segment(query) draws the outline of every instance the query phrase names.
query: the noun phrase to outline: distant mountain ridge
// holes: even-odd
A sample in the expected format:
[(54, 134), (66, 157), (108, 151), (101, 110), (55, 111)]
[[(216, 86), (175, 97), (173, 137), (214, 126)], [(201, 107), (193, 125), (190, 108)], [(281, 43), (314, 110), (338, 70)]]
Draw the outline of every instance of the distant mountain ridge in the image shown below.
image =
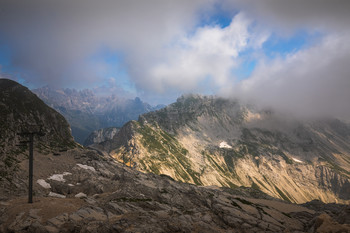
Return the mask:
[(174, 103), (160, 110), (141, 115), (138, 121), (132, 121), (123, 126), (113, 139), (93, 146), (98, 149), (107, 152), (117, 160), (122, 161), (143, 171), (169, 175), (177, 180), (202, 185), (213, 185), (233, 187), (244, 186), (258, 189), (272, 196), (293, 202), (300, 203), (315, 199), (319, 199), (325, 202), (350, 202), (350, 126), (336, 119), (326, 119), (302, 120), (277, 114), (271, 111), (260, 111), (251, 106), (243, 105), (238, 101), (208, 96), (191, 95), (181, 97)]
[(134, 99), (123, 99), (114, 95), (106, 97), (100, 97), (95, 95), (92, 90), (86, 89), (82, 90), (68, 89), (57, 89), (46, 86), (44, 87), (32, 90), (33, 92), (47, 104), (62, 114), (70, 124), (72, 129), (72, 134), (75, 140), (81, 144), (83, 144), (89, 135), (94, 131), (102, 128), (113, 127), (120, 127), (125, 123), (129, 121), (138, 119), (139, 115), (148, 112), (164, 107), (162, 104), (154, 107), (142, 101), (137, 97)]

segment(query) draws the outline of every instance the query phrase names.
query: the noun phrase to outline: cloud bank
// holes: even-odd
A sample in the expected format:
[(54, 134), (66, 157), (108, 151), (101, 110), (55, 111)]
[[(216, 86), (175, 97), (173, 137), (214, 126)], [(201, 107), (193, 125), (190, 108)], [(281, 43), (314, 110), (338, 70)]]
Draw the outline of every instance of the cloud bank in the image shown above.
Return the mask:
[[(260, 59), (258, 64), (249, 78), (236, 85), (229, 86), (226, 90), (222, 90), (225, 95), (232, 96), (257, 103), (264, 107), (272, 107), (298, 116), (315, 117), (334, 116), (350, 120), (350, 47), (348, 42), (350, 38), (350, 28), (348, 22), (350, 22), (350, 1), (328, 1), (322, 0), (298, 1), (249, 1), (235, 1), (234, 8), (238, 5), (247, 12), (248, 16), (253, 16), (263, 24), (268, 25), (283, 36), (287, 36), (297, 30), (316, 31), (324, 35), (320, 41), (302, 50), (290, 53), (285, 57), (279, 57), (272, 59), (264, 57)], [(231, 1), (228, 5), (233, 6)]]
[(98, 82), (100, 78), (98, 74), (106, 68), (105, 61), (92, 60), (93, 56), (101, 50), (106, 49), (125, 55), (127, 69), (134, 73), (138, 70), (144, 69), (149, 58), (153, 59), (170, 40), (185, 31), (191, 29), (196, 21), (197, 13), (202, 10), (210, 10), (210, 1), (201, 1), (197, 0), (191, 1), (177, 1), (173, 0), (167, 1), (156, 0), (146, 1), (122, 1), (104, 0), (94, 1), (78, 0), (68, 1), (34, 0), (29, 1), (13, 0), (3, 0), (0, 4), (0, 35), (2, 39), (11, 50), (12, 65), (32, 82), (40, 83), (45, 82), (60, 85), (75, 83), (82, 84)]
[(349, 34), (345, 35), (334, 35), (326, 37), (321, 43), (311, 48), (291, 54), (284, 59), (277, 59), (270, 61), (262, 61), (254, 71), (249, 79), (244, 80), (237, 85), (231, 87), (225, 91), (227, 95), (245, 99), (252, 102), (257, 103), (264, 107), (270, 107), (288, 112), (300, 116), (312, 117), (319, 116), (335, 116), (350, 119), (350, 55)]
[[(161, 99), (168, 101), (185, 92), (195, 92), (219, 94), (252, 100), (264, 106), (270, 106), (301, 115), (330, 115), (350, 118), (349, 100), (350, 48), (348, 44), (350, 40), (350, 2), (345, 0), (302, 0), (288, 1), (266, 0), (176, 0), (163, 1), (159, 0), (142, 1), (82, 0), (65, 1), (37, 0), (26, 1), (16, 0), (2, 0), (0, 4), (0, 51), (6, 50), (11, 63), (5, 69), (36, 85), (45, 84), (69, 87), (107, 87), (112, 77), (116, 80), (127, 77), (137, 92), (145, 97)], [(319, 35), (317, 40), (288, 54), (271, 58), (265, 54), (264, 45), (274, 34), (281, 38), (288, 38), (300, 32)], [(239, 80), (235, 72), (247, 59), (254, 60), (256, 65), (253, 71), (243, 80)], [(118, 61), (110, 61), (104, 56), (96, 56), (106, 50), (121, 57)], [(229, 23), (223, 26), (218, 19), (211, 20), (212, 15), (222, 15), (230, 19)], [(122, 74), (109, 74), (117, 65)], [(121, 92), (114, 83), (115, 88), (105, 88)]]

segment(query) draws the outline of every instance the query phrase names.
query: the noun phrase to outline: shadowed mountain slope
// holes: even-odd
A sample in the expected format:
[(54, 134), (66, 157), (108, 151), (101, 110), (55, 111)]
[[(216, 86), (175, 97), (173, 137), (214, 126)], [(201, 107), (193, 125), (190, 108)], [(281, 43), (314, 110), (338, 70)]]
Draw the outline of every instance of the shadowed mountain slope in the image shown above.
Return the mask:
[(0, 180), (7, 180), (10, 182), (13, 178), (13, 172), (18, 169), (18, 164), (20, 160), (24, 159), (26, 147), (20, 147), (16, 146), (19, 142), (28, 140), (28, 137), (18, 135), (18, 133), (36, 131), (40, 131), (46, 135), (35, 139), (34, 147), (44, 153), (65, 149), (73, 148), (77, 145), (72, 138), (69, 125), (63, 116), (48, 106), (27, 88), (11, 80), (5, 79), (0, 79), (0, 167)]

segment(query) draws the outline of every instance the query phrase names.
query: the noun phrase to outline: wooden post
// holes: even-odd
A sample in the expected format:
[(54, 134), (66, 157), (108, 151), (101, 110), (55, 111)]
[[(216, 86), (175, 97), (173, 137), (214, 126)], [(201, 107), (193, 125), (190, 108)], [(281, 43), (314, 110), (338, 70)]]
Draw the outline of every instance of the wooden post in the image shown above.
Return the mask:
[(33, 203), (32, 197), (33, 193), (33, 133), (30, 133), (29, 136), (29, 182), (28, 199), (28, 203)]
[(29, 141), (20, 141), (20, 145), (16, 145), (19, 146), (23, 146), (27, 143), (29, 143), (29, 171), (28, 184), (29, 182), (28, 189), (28, 203), (33, 203), (33, 159), (34, 141), (34, 135), (43, 136), (45, 135), (41, 130), (36, 132), (35, 131), (29, 132), (30, 131), (18, 133), (18, 135), (23, 136), (29, 136)]

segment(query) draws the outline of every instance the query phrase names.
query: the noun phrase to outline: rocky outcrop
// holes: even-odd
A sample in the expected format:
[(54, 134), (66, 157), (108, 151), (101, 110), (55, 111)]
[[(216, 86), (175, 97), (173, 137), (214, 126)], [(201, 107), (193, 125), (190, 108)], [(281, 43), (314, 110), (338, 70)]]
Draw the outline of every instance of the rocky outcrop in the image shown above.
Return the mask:
[(99, 150), (107, 152), (118, 161), (126, 163), (142, 171), (168, 175), (179, 181), (203, 185), (213, 185), (224, 186), (233, 188), (239, 186), (251, 187), (262, 191), (272, 196), (292, 202), (301, 203), (317, 199), (327, 202), (335, 202), (348, 203), (350, 199), (349, 187), (350, 183), (350, 126), (336, 119), (325, 119), (303, 120), (265, 110), (258, 110), (251, 106), (241, 104), (237, 101), (213, 97), (191, 95), (179, 98), (176, 103), (157, 111), (141, 115), (138, 121), (133, 121), (126, 124), (114, 138), (94, 147)]
[(110, 128), (105, 128), (97, 130), (91, 133), (85, 141), (84, 144), (84, 146), (88, 146), (94, 144), (103, 142), (111, 139), (116, 135), (120, 128), (112, 127), (108, 127)]
[(0, 232), (7, 232), (214, 232), (309, 232), (319, 232), (327, 226), (328, 232), (335, 232), (326, 224), (330, 223), (338, 230), (349, 231), (349, 225), (338, 220), (342, 215), (344, 206), (334, 204), (330, 207), (324, 205), (324, 210), (320, 209), (321, 202), (303, 206), (292, 204), (270, 197), (258, 190), (243, 187), (233, 189), (214, 186), (204, 187), (178, 182), (165, 175), (159, 176), (151, 173), (146, 174), (122, 165), (107, 156), (102, 156), (93, 151), (75, 149), (59, 156), (52, 156), (52, 160), (44, 159), (48, 155), (37, 154), (39, 160), (44, 162), (37, 165), (42, 173), (35, 173), (35, 180), (44, 180), (50, 187), (41, 182), (35, 184), (35, 195), (33, 204), (26, 203), (27, 199), (23, 196), (15, 197), (0, 201)]

